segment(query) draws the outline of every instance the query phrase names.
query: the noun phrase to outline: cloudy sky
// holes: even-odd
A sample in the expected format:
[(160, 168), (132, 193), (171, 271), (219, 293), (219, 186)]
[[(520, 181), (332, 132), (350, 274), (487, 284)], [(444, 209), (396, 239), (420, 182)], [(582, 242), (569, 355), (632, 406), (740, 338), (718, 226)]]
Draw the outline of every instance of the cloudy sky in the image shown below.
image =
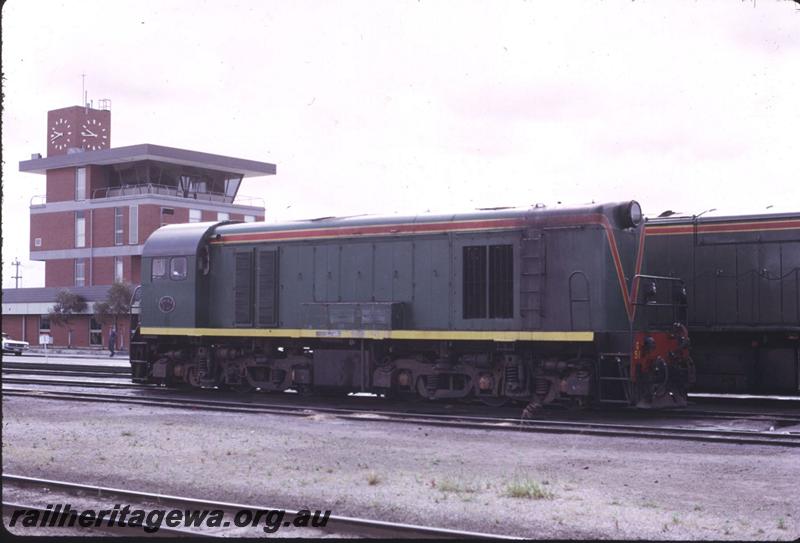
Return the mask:
[(637, 199), (651, 216), (668, 209), (690, 214), (713, 208), (726, 213), (800, 210), (800, 4), (777, 0), (552, 2), (516, 1), (282, 1), (10, 0), (3, 4), (3, 172), (2, 234), (3, 287), (13, 286), (11, 260), (22, 260), (22, 287), (43, 286), (43, 264), (29, 261), (29, 199), (44, 192), (44, 176), (19, 173), (18, 162), (46, 149), (46, 111), (81, 103), (82, 72), (91, 100), (112, 99), (113, 146), (152, 143), (276, 163), (278, 175), (244, 182), (240, 193), (264, 199), (269, 221), (364, 213), (399, 213)]

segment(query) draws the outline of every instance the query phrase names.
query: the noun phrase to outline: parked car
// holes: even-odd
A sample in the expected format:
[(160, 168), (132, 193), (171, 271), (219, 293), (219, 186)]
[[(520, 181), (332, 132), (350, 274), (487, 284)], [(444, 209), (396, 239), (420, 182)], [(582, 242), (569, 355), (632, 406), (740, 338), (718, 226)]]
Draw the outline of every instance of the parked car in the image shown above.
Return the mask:
[(13, 352), (17, 356), (21, 356), (23, 351), (28, 350), (29, 346), (29, 342), (10, 339), (6, 333), (2, 333), (2, 353)]

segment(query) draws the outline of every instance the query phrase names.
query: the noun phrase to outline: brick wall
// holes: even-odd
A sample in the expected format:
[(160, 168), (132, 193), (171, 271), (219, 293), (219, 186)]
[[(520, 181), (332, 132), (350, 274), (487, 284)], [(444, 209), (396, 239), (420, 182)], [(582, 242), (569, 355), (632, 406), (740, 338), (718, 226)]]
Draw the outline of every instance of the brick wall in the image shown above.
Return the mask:
[[(30, 219), (30, 243), (31, 257), (35, 259), (36, 251), (67, 249), (75, 248), (75, 211), (39, 214), (31, 214)], [(91, 220), (89, 212), (86, 212), (86, 246), (89, 246), (90, 237), (88, 233), (91, 227)], [(41, 238), (41, 247), (35, 247), (35, 238)]]
[(25, 326), (25, 336), (24, 340), (29, 342), (32, 346), (38, 344), (39, 334), (40, 317), (37, 315), (27, 315), (23, 317), (26, 319)]
[(93, 259), (93, 285), (111, 285), (114, 280), (114, 257), (98, 257)]
[(141, 283), (141, 256), (130, 256), (130, 281), (133, 285), (137, 285)]
[(18, 315), (3, 315), (2, 322), (2, 332), (6, 333), (11, 339), (22, 339), (22, 316)]
[[(92, 247), (110, 247), (115, 245), (115, 235), (114, 231), (115, 225), (115, 208), (100, 208), (96, 209), (91, 213), (94, 217), (94, 223), (91, 234)], [(127, 207), (123, 207), (123, 218), (127, 216)], [(127, 231), (127, 225), (123, 224), (123, 228)]]
[(75, 168), (60, 168), (46, 171), (46, 192), (47, 202), (72, 201), (75, 199)]
[[(140, 242), (144, 242), (152, 233), (161, 226), (161, 206), (155, 205), (139, 205), (139, 238)], [(186, 213), (186, 223), (188, 220), (188, 210)], [(178, 213), (180, 209), (176, 209), (176, 213)]]
[(74, 259), (60, 259), (58, 260), (49, 260), (45, 262), (45, 287), (69, 287), (74, 286)]
[[(71, 317), (69, 326), (72, 330), (72, 347), (89, 347), (89, 333), (90, 317), (87, 315), (78, 315)], [(51, 322), (51, 330), (50, 334), (53, 338), (53, 347), (60, 347), (68, 345), (68, 327), (65, 325), (59, 326)]]
[(40, 315), (4, 315), (2, 321), (2, 331), (7, 334), (11, 339), (27, 341), (32, 346), (39, 345), (39, 337)]

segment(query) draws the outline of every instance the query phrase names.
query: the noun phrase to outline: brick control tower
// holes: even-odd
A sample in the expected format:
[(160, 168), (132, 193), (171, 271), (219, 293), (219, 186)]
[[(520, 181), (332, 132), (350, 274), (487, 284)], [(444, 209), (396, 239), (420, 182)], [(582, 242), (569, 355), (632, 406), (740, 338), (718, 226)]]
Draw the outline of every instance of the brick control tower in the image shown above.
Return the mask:
[[(47, 314), (59, 290), (66, 288), (84, 297), (88, 306), (86, 314), (74, 318), (72, 346), (106, 346), (109, 327), (95, 321), (92, 315), (92, 302), (105, 299), (109, 287), (116, 281), (137, 285), (140, 281), (141, 256), (144, 243), (153, 231), (165, 224), (222, 220), (264, 221), (264, 200), (246, 198), (237, 194), (243, 178), (275, 175), (275, 164), (149, 144), (112, 148), (110, 101), (100, 100), (100, 109), (84, 106), (72, 106), (47, 112), (47, 158), (36, 155), (30, 160), (20, 162), (20, 171), (46, 175), (46, 195), (33, 197), (30, 208), (30, 259), (45, 262), (45, 288), (3, 289), (3, 332), (36, 345), (40, 333), (53, 335), (54, 346), (67, 345), (67, 330), (50, 325)], [(127, 329), (121, 327), (116, 336), (121, 340), (127, 339)]]

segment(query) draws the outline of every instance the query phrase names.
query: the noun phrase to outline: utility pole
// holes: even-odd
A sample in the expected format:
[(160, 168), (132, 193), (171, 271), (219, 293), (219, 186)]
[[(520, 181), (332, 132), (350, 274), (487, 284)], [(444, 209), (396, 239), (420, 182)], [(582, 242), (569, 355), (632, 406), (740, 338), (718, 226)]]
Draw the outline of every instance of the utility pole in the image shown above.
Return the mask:
[(14, 276), (11, 277), (15, 279), (15, 288), (19, 288), (19, 281), (22, 277), (19, 273), (19, 267), (21, 263), (19, 262), (17, 257), (15, 257), (15, 261), (11, 265), (16, 267), (16, 272)]

